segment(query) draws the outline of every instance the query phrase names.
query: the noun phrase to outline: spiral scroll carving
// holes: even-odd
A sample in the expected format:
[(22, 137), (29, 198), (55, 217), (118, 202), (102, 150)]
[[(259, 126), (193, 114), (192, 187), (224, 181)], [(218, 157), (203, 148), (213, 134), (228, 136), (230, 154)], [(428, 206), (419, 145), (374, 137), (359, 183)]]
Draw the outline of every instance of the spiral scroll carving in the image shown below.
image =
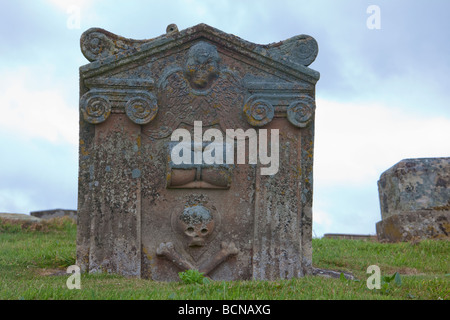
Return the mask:
[(273, 120), (274, 114), (274, 108), (271, 103), (265, 100), (261, 99), (253, 100), (251, 97), (245, 104), (243, 110), (249, 124), (253, 126), (263, 126)]
[(270, 45), (267, 47), (268, 51), (270, 57), (276, 60), (280, 60), (302, 65), (304, 66), (308, 66), (316, 59), (318, 52), (318, 45), (316, 41), (313, 37), (306, 35), (299, 35), (283, 41), (282, 42)]
[(287, 117), (290, 122), (295, 126), (302, 128), (306, 127), (309, 123), (313, 116), (315, 109), (315, 102), (311, 97), (307, 96), (303, 96), (300, 100), (295, 101), (288, 106), (287, 113)]
[(100, 32), (89, 32), (91, 33), (86, 33), (82, 35), (80, 42), (82, 52), (86, 58), (90, 61), (96, 60), (100, 58), (104, 58), (111, 54), (111, 52), (114, 47), (113, 41), (104, 34)]
[(130, 120), (137, 124), (143, 125), (148, 123), (154, 119), (158, 111), (158, 107), (156, 98), (150, 94), (140, 95), (135, 97), (131, 99), (127, 102), (125, 107), (125, 111)]
[(107, 97), (102, 95), (96, 94), (92, 94), (89, 92), (82, 97), (80, 102), (81, 110), (84, 120), (92, 124), (98, 124), (104, 122), (109, 116), (111, 112), (111, 104)]
[(90, 28), (81, 35), (80, 42), (81, 50), (84, 56), (91, 62), (124, 52), (131, 49), (136, 48), (149, 40), (138, 40), (130, 39), (119, 36), (100, 28)]
[(307, 66), (311, 64), (316, 58), (318, 53), (318, 45), (315, 39), (309, 36), (303, 35), (298, 37), (298, 42), (297, 46), (293, 48), (293, 55), (295, 55), (298, 63)]

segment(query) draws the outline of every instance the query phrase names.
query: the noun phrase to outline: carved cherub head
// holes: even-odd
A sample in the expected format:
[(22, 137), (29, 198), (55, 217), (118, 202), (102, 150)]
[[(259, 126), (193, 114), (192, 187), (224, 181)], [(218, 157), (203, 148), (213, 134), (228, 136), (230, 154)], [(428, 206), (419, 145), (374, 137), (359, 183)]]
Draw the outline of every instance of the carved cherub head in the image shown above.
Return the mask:
[(220, 59), (216, 48), (212, 45), (205, 42), (200, 42), (189, 48), (188, 55), (184, 70), (184, 73), (190, 85), (193, 89), (200, 90), (208, 89), (219, 74), (219, 68), (218, 63)]
[(185, 208), (177, 220), (177, 227), (188, 239), (188, 247), (200, 247), (204, 245), (206, 238), (214, 231), (215, 223), (213, 217), (210, 211), (206, 208), (201, 205), (197, 205)]

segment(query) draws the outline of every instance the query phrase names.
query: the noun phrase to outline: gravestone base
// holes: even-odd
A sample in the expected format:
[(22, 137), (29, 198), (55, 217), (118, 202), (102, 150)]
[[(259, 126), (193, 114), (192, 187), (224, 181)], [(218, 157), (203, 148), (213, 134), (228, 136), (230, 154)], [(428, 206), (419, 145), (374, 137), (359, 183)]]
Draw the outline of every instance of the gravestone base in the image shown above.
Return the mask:
[(380, 221), (376, 225), (378, 240), (384, 242), (398, 242), (425, 239), (446, 239), (450, 240), (450, 210), (445, 211), (423, 210), (412, 212), (406, 212), (394, 215)]

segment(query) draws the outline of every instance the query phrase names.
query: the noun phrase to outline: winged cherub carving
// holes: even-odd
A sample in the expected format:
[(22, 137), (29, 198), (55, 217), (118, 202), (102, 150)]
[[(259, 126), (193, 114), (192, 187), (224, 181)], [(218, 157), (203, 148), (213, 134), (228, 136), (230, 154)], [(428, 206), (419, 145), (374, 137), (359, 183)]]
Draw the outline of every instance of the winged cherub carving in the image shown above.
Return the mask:
[(177, 65), (167, 67), (163, 72), (158, 82), (158, 103), (160, 110), (158, 117), (151, 127), (145, 133), (155, 139), (167, 137), (182, 124), (189, 126), (193, 126), (194, 121), (202, 121), (204, 127), (213, 126), (219, 126), (223, 132), (227, 129), (236, 127), (238, 122), (241, 128), (246, 127), (245, 121), (242, 121), (242, 108), (245, 96), (245, 90), (240, 81), (234, 74), (219, 64), (221, 60), (216, 47), (204, 41), (200, 41), (191, 47), (187, 53), (185, 62), (182, 67)]

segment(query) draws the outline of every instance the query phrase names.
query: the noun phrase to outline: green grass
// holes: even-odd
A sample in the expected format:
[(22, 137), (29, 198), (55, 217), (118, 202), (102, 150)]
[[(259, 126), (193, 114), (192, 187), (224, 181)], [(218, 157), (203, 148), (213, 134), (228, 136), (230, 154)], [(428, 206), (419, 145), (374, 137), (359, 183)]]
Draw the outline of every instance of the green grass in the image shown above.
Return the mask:
[[(313, 239), (313, 263), (315, 267), (340, 271), (350, 272), (359, 280), (334, 279), (315, 276), (309, 276), (299, 279), (272, 281), (186, 281), (186, 274), (181, 275), (184, 281), (165, 283), (105, 274), (81, 274), (81, 290), (69, 290), (66, 285), (69, 274), (63, 273), (68, 266), (75, 264), (76, 240), (76, 226), (68, 219), (55, 219), (38, 225), (0, 221), (0, 299), (142, 299), (175, 299), (179, 300), (200, 299), (265, 299), (269, 300), (280, 299), (418, 299), (422, 300), (435, 299), (450, 300), (450, 278), (449, 271), (450, 241), (440, 240), (429, 240), (416, 243), (403, 243), (391, 244), (357, 240)], [(385, 282), (381, 290), (369, 290), (366, 285), (366, 281), (369, 276), (366, 272), (368, 265), (379, 265), (383, 277), (399, 272), (401, 281)], [(59, 270), (61, 275), (51, 275)]]

